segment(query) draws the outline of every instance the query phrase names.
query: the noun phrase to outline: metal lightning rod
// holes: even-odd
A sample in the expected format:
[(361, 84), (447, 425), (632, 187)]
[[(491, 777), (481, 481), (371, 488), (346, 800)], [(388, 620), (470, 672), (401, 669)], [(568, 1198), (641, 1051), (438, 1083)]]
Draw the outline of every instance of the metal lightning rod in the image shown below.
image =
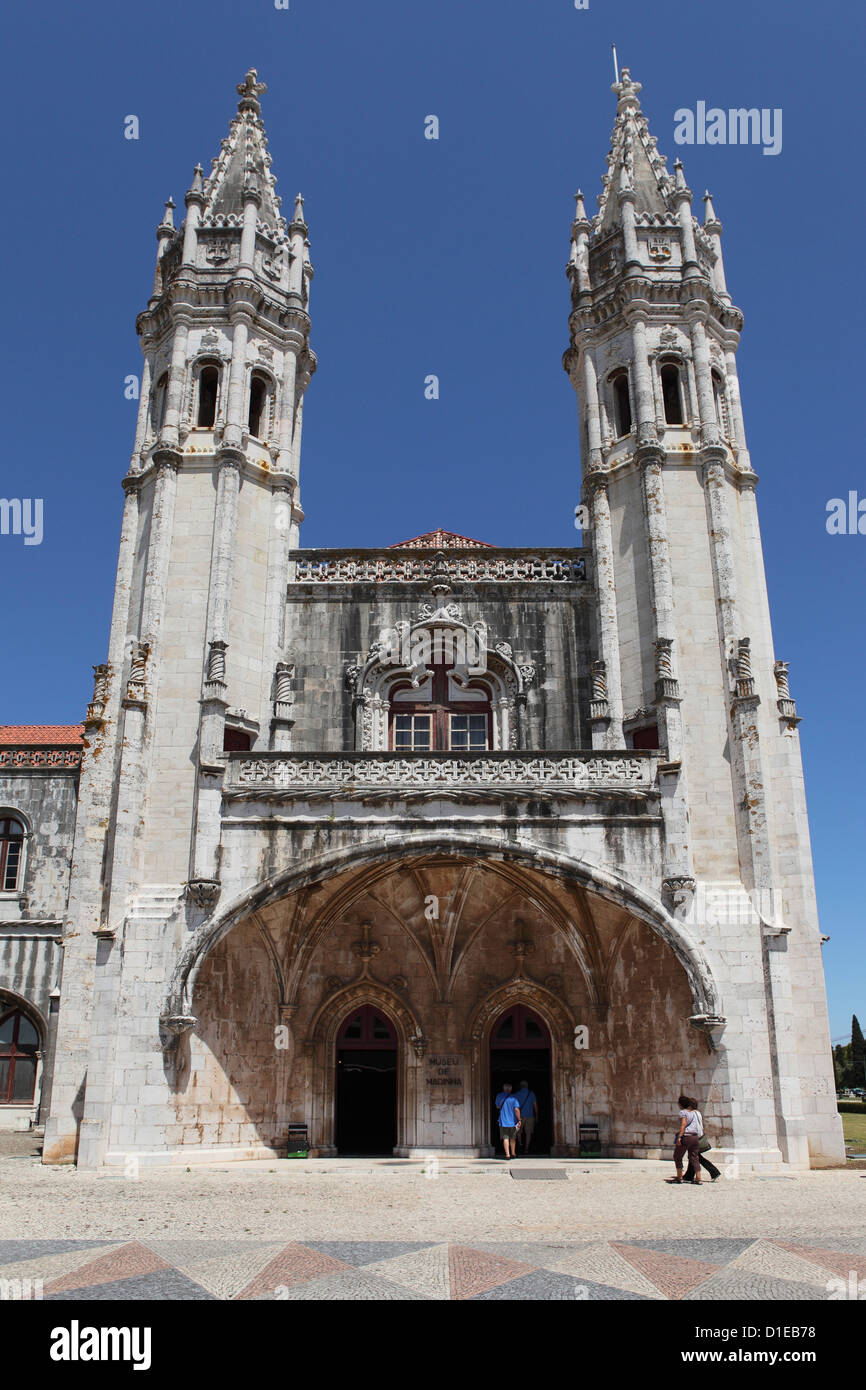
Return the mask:
[(616, 46), (612, 43), (611, 47), (615, 77), (615, 82), (619, 84), (619, 72), (617, 58)]

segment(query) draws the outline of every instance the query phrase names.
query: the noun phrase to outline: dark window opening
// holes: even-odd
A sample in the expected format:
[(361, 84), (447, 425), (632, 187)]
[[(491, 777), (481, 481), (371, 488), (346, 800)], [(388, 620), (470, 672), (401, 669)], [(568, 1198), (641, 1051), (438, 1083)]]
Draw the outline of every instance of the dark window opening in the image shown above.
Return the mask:
[(162, 430), (165, 420), (167, 401), (167, 392), (168, 378), (167, 374), (163, 374), (160, 378), (155, 389), (154, 398), (153, 418), (155, 430), (158, 434)]
[(212, 428), (215, 422), (219, 376), (218, 368), (212, 365), (208, 365), (202, 368), (199, 378), (199, 389), (198, 426), (204, 428)]
[(679, 369), (674, 365), (669, 364), (661, 367), (661, 380), (665, 420), (669, 424), (683, 424), (683, 416)]
[(628, 378), (624, 372), (614, 377), (613, 386), (615, 417), (615, 427), (617, 438), (631, 433), (632, 423)]
[(251, 379), (249, 417), (249, 433), (256, 438), (261, 438), (267, 392), (267, 384), (263, 377), (255, 375)]
[(24, 827), (16, 818), (8, 817), (0, 820), (0, 891), (15, 892), (19, 886), (19, 878), (23, 861)]
[(224, 732), (223, 750), (227, 752), (244, 751), (250, 751), (251, 745), (251, 734), (226, 725)]
[(26, 1104), (34, 1099), (39, 1039), (36, 1028), (21, 1011), (17, 1010), (0, 1019), (0, 1104)]
[(659, 748), (659, 737), (657, 724), (635, 729), (631, 735), (631, 746), (635, 749), (648, 749), (655, 750)]

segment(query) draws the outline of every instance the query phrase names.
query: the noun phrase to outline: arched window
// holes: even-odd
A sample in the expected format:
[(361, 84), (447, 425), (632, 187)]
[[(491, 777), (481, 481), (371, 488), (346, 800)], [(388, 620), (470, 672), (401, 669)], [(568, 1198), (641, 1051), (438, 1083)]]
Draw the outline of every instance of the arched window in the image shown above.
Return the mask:
[(258, 372), (252, 374), (250, 389), (249, 418), (248, 416), (249, 433), (256, 438), (260, 439), (264, 438), (267, 428), (267, 410), (269, 391), (269, 384), (267, 379)]
[(14, 817), (0, 818), (0, 891), (11, 892), (18, 891), (21, 886), (24, 853), (23, 855), (25, 831), (23, 824)]
[(39, 1035), (33, 1023), (18, 1009), (0, 1016), (0, 1104), (27, 1104), (34, 1099), (39, 1043)]
[(158, 380), (154, 389), (152, 411), (152, 423), (155, 434), (159, 434), (163, 427), (166, 412), (167, 398), (168, 374), (164, 372)]
[(671, 362), (662, 366), (660, 371), (665, 420), (667, 424), (681, 425), (683, 421), (683, 409), (681, 392), (679, 368)]
[(511, 1047), (542, 1048), (550, 1046), (550, 1036), (547, 1027), (538, 1015), (526, 1005), (518, 1004), (501, 1016), (491, 1034), (491, 1048)]
[(394, 1049), (397, 1045), (397, 1039), (392, 1023), (379, 1010), (370, 1005), (366, 1005), (350, 1014), (339, 1030), (336, 1047), (362, 1049), (381, 1048)]
[(728, 434), (725, 389), (724, 383), (719, 373), (713, 369), (712, 374), (712, 385), (717, 423), (722, 434)]
[(621, 437), (630, 434), (632, 427), (632, 418), (630, 400), (628, 376), (626, 372), (622, 371), (615, 375), (612, 382), (614, 407), (614, 421), (616, 437)]
[(198, 386), (198, 403), (197, 426), (201, 428), (213, 428), (216, 418), (217, 399), (219, 383), (219, 369), (215, 364), (207, 363), (200, 368)]
[(391, 728), (390, 747), (397, 752), (452, 751), (456, 752), (483, 751), (492, 747), (492, 714), (490, 690), (478, 680), (456, 688), (446, 664), (438, 664), (433, 667), (433, 676), (417, 689), (408, 684), (395, 686), (391, 692)]

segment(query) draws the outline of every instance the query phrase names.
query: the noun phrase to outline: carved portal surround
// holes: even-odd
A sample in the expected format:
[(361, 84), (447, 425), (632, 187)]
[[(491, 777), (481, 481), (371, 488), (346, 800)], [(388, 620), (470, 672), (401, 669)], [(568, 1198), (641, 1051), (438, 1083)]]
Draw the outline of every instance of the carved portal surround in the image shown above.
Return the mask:
[[(582, 1097), (576, 1093), (585, 1079), (590, 1066), (585, 1054), (575, 1054), (576, 1020), (565, 1002), (554, 991), (524, 975), (522, 954), (518, 952), (517, 965), (514, 978), (492, 989), (477, 1006), (469, 1022), (467, 1041), (469, 1061), (474, 1084), (470, 1086), (471, 1106), (471, 1142), (481, 1156), (491, 1156), (494, 1151), (490, 1143), (490, 1117), (494, 1113), (489, 1060), (492, 1031), (503, 1013), (519, 1003), (529, 1006), (547, 1025), (551, 1042), (550, 1067), (553, 1129), (551, 1153), (555, 1156), (571, 1152), (566, 1131), (566, 1117), (583, 1113)], [(531, 951), (533, 943), (526, 941), (513, 944)]]
[(421, 650), (475, 654), (475, 666), (456, 662), (449, 678), (457, 694), (471, 683), (485, 685), (490, 692), (494, 749), (517, 750), (527, 746), (522, 725), (528, 689), (536, 677), (534, 665), (517, 663), (510, 645), (503, 641), (488, 647), (485, 624), (462, 622), (458, 606), (452, 603), (434, 610), (425, 604), (416, 623), (401, 622), (388, 634), (384, 634), (373, 644), (363, 664), (349, 666), (345, 679), (353, 698), (355, 725), (355, 747), (357, 751), (388, 751), (390, 694), (395, 686), (409, 684), (420, 693), (433, 674), (424, 660), (402, 664), (402, 658)]
[(419, 1019), (406, 1000), (400, 998), (394, 989), (369, 975), (366, 961), (362, 975), (326, 999), (313, 1020), (304, 1048), (311, 1063), (312, 1077), (312, 1107), (310, 1133), (315, 1137), (323, 1136), (315, 1145), (321, 1157), (336, 1157), (336, 1039), (340, 1027), (349, 1014), (366, 1005), (372, 1005), (392, 1022), (397, 1036), (397, 1153), (402, 1153), (416, 1146), (417, 1120), (423, 1083), (422, 1065), (427, 1045)]

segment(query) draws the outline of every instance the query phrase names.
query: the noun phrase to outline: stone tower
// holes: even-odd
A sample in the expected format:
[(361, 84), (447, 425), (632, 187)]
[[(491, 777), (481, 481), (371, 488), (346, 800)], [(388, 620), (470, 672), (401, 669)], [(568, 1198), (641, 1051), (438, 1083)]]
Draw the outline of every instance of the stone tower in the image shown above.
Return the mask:
[(584, 504), (597, 581), (598, 660), (594, 669), (593, 742), (595, 747), (658, 746), (663, 755), (659, 776), (665, 827), (663, 895), (706, 948), (718, 953), (727, 982), (724, 1034), (734, 1126), (744, 1147), (766, 1145), (767, 1117), (775, 1115), (779, 1149), (792, 1165), (841, 1160), (843, 1150), (836, 1104), (796, 709), (788, 687), (788, 664), (775, 656), (756, 504), (757, 477), (749, 458), (735, 358), (743, 320), (725, 285), (720, 225), (707, 192), (703, 226), (692, 215), (692, 195), (678, 159), (671, 177), (639, 103), (640, 86), (624, 68), (614, 91), (618, 107), (598, 214), (590, 221), (578, 192), (568, 272), (571, 285), (570, 344), (563, 361), (579, 399)]
[[(68, 1007), (60, 1027), (54, 1113), (48, 1127), (45, 1158), (66, 1159), (80, 1122), (79, 1161), (95, 1163), (109, 1089), (118, 1001), (146, 957), (149, 924), (160, 921), (179, 881), (193, 900), (206, 904), (216, 893), (220, 758), (225, 748), (282, 748), (291, 743), (290, 669), (283, 644), (288, 560), (302, 515), (298, 488), (303, 396), (317, 362), (309, 347), (309, 285), (313, 274), (300, 194), (290, 223), (282, 217), (258, 100), (266, 89), (252, 69), (238, 88), (240, 104), (207, 180), (196, 166), (183, 227), (174, 228), (171, 199), (157, 232), (158, 250), (152, 297), (137, 322), (144, 360), (135, 444), (128, 473), (108, 661), (95, 669), (95, 690), (85, 723), (87, 766), (82, 782), (68, 915), (76, 935), (67, 945), (65, 971)], [(111, 951), (125, 920), (138, 924), (126, 951)]]

